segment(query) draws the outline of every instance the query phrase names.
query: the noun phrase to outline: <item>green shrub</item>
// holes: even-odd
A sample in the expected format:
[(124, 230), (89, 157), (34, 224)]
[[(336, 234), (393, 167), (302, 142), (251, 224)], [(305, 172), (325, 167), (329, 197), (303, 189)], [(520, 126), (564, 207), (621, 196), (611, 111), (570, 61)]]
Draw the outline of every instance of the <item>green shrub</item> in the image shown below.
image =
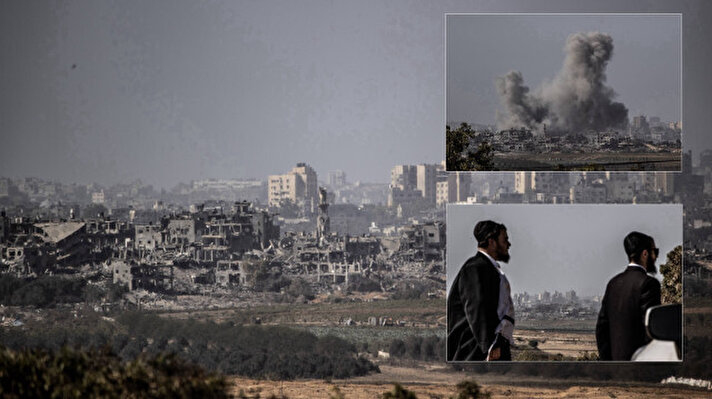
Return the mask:
[(56, 276), (44, 276), (34, 279), (19, 279), (13, 276), (4, 274), (0, 276), (0, 303), (7, 305), (24, 306), (45, 307), (60, 303), (76, 303), (84, 301), (87, 296), (92, 294), (86, 292), (87, 285), (85, 280), (81, 279), (75, 279)]
[(37, 348), (56, 350), (65, 345), (87, 349), (94, 347), (108, 346), (124, 360), (128, 361), (148, 355), (170, 352), (207, 370), (233, 375), (241, 375), (256, 378), (284, 379), (305, 378), (344, 378), (379, 371), (376, 366), (364, 358), (358, 356), (354, 345), (340, 338), (333, 336), (318, 337), (311, 333), (280, 326), (242, 326), (227, 322), (221, 323), (165, 319), (155, 315), (131, 312), (116, 316), (116, 324), (100, 321), (92, 328), (88, 326), (51, 326), (46, 328), (25, 330), (13, 329), (0, 330), (0, 342), (11, 349)]
[(185, 398), (198, 397), (227, 398), (227, 383), (224, 377), (211, 373), (207, 373), (198, 367), (186, 363), (171, 355), (161, 355), (151, 358), (142, 358), (129, 362), (123, 362), (115, 355), (108, 351), (86, 351), (72, 350), (66, 347), (55, 353), (42, 350), (31, 350), (13, 351), (3, 347), (0, 351), (0, 396), (7, 398), (41, 397), (82, 398)]
[(400, 384), (396, 383), (393, 390), (388, 392), (383, 393), (382, 399), (417, 399), (415, 393), (404, 388)]
[(490, 398), (490, 393), (486, 392), (481, 392), (480, 387), (475, 381), (469, 380), (465, 380), (457, 384), (457, 388), (458, 392), (456, 396), (451, 399), (479, 399)]
[(397, 338), (390, 341), (388, 345), (388, 351), (392, 357), (399, 357), (425, 361), (444, 361), (445, 338), (440, 338), (436, 336), (419, 336), (415, 335), (406, 337), (402, 339)]

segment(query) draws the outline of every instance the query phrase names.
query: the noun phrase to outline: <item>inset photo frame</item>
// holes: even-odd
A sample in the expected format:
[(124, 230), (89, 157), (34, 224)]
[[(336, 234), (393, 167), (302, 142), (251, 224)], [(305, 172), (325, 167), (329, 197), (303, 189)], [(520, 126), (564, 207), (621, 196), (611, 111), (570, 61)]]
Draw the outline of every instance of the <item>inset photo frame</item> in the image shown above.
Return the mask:
[[(682, 361), (682, 204), (604, 204), (571, 205), (513, 204), (480, 205), (476, 204), (448, 204), (446, 217), (447, 331), (447, 362), (458, 362), (497, 360), (520, 361), (631, 361)], [(491, 359), (491, 351), (505, 343), (500, 359)]]
[(448, 171), (483, 170), (524, 171), (681, 171), (682, 125), (682, 14), (491, 14), (445, 14), (446, 80), (446, 156)]

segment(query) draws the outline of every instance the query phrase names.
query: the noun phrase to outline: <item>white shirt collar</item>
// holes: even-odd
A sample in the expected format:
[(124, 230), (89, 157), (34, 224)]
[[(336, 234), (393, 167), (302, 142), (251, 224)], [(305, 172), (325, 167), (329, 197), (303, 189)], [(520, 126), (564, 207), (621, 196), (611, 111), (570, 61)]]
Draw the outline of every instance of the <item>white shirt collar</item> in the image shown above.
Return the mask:
[(634, 262), (630, 262), (628, 265), (629, 267), (632, 266), (641, 268), (645, 271), (647, 272), (647, 269), (641, 265), (638, 264)]
[(478, 248), (478, 252), (479, 252), (486, 256), (491, 262), (498, 270), (501, 270), (500, 267), (499, 263), (488, 254), (485, 252), (479, 249)]

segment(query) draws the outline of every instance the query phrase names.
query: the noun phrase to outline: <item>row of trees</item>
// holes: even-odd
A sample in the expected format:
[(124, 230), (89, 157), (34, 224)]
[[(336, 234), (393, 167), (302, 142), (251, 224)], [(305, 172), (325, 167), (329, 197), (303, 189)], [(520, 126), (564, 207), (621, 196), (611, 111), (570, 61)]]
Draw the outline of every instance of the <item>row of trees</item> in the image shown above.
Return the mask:
[(172, 355), (162, 355), (151, 357), (142, 357), (126, 363), (110, 352), (94, 350), (87, 351), (75, 350), (65, 347), (58, 351), (49, 351), (38, 349), (16, 351), (0, 347), (0, 396), (7, 398), (186, 398), (196, 397), (228, 398), (228, 384), (225, 378), (219, 374), (206, 372), (201, 368), (187, 363)]
[[(56, 398), (155, 398), (230, 398), (230, 384), (223, 375), (207, 372), (199, 367), (187, 363), (172, 355), (146, 356), (126, 363), (110, 352), (93, 350), (88, 351), (76, 350), (65, 347), (58, 351), (32, 350), (15, 351), (0, 347), (0, 396), (7, 398)], [(457, 384), (457, 393), (450, 399), (468, 399), (489, 398), (490, 394), (486, 392), (474, 381), (466, 380)], [(396, 383), (392, 390), (383, 393), (381, 397), (392, 399), (417, 399), (416, 394)], [(241, 388), (236, 397), (244, 399), (260, 397), (259, 393), (250, 396)], [(335, 385), (330, 399), (346, 399)], [(283, 399), (288, 399), (287, 395), (279, 395)]]
[(130, 312), (117, 317), (116, 322), (98, 321), (93, 325), (81, 326), (67, 325), (56, 325), (43, 329), (10, 329), (0, 330), (0, 342), (12, 349), (37, 348), (55, 351), (66, 345), (85, 349), (106, 348), (128, 362), (146, 355), (174, 354), (183, 359), (211, 371), (257, 378), (288, 379), (299, 378), (343, 378), (365, 374), (378, 370), (376, 366), (364, 358), (358, 356), (355, 346), (339, 338), (331, 336), (318, 337), (308, 332), (277, 326), (242, 326), (229, 323), (220, 323), (165, 319), (155, 315)]
[(105, 287), (88, 283), (85, 279), (77, 278), (68, 278), (57, 276), (44, 276), (34, 279), (23, 279), (7, 274), (0, 274), (0, 303), (4, 305), (42, 307), (48, 307), (63, 303), (78, 303), (82, 302), (97, 303), (105, 300), (111, 302), (118, 301), (126, 290), (124, 286), (110, 284)]
[(433, 362), (445, 360), (445, 338), (440, 338), (436, 336), (411, 336), (404, 339), (395, 339), (391, 341), (388, 350), (390, 355), (396, 357), (416, 360)]

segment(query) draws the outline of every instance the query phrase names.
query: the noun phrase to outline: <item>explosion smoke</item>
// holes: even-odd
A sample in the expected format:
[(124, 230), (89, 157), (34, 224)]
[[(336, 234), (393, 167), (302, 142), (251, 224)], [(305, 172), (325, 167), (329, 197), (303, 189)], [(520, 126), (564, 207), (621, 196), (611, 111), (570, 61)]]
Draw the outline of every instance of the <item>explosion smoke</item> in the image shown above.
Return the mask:
[(610, 35), (598, 32), (580, 33), (569, 35), (565, 46), (566, 56), (562, 68), (552, 81), (544, 83), (531, 94), (523, 82), (521, 72), (513, 71), (496, 79), (496, 87), (505, 112), (497, 114), (497, 124), (499, 129), (519, 128), (525, 127), (539, 133), (544, 131), (555, 134), (578, 133), (587, 130), (601, 131), (610, 128), (624, 127), (627, 123), (628, 109), (621, 103), (612, 101), (616, 94), (612, 88), (605, 85), (606, 79), (605, 69), (613, 54), (613, 41)]

